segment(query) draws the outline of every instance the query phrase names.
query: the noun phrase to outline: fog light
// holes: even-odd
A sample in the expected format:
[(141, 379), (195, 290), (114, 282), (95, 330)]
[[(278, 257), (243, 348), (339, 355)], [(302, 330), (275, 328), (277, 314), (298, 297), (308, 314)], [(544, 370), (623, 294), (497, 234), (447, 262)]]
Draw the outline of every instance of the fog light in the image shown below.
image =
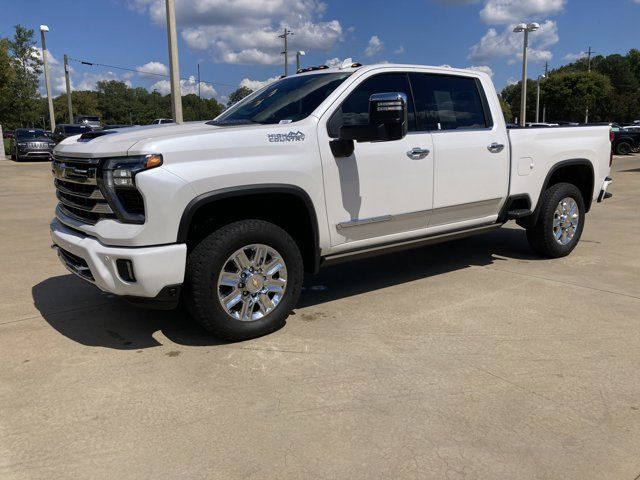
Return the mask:
[(131, 260), (125, 259), (118, 259), (116, 262), (118, 273), (122, 280), (129, 282), (136, 282), (136, 279), (134, 273), (133, 265)]

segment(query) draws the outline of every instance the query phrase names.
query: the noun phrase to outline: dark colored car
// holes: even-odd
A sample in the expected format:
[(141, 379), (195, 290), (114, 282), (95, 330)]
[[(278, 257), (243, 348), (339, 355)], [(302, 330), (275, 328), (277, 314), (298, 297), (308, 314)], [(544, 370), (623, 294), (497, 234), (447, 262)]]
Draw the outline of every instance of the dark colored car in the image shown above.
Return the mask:
[(87, 125), (65, 124), (58, 124), (55, 129), (53, 133), (52, 138), (56, 144), (66, 138), (70, 136), (91, 132), (92, 128)]
[(15, 130), (14, 137), (12, 138), (11, 151), (14, 160), (19, 161), (26, 159), (50, 159), (55, 143), (51, 138), (47, 136), (45, 130), (41, 129), (29, 129), (24, 128)]
[(613, 151), (618, 155), (627, 155), (638, 150), (640, 147), (640, 129), (632, 127), (628, 128), (621, 127), (623, 128), (611, 128), (614, 134), (613, 147)]
[(107, 125), (103, 125), (102, 130), (107, 130), (125, 128), (129, 128), (133, 126), (134, 125), (124, 125), (111, 124)]
[(79, 124), (86, 125), (90, 126), (93, 130), (99, 129), (102, 127), (101, 122), (99, 116), (87, 115), (75, 115), (74, 118), (74, 124)]

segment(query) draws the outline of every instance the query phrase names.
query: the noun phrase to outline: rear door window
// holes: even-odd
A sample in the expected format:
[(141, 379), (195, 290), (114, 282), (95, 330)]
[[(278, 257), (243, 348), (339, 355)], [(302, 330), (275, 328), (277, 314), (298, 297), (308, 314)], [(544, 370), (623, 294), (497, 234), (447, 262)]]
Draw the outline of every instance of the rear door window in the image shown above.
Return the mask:
[(410, 77), (416, 106), (418, 130), (423, 131), (458, 130), (469, 129), (490, 128), (493, 124), (487, 102), (479, 82), (476, 78), (446, 75), (411, 73)]

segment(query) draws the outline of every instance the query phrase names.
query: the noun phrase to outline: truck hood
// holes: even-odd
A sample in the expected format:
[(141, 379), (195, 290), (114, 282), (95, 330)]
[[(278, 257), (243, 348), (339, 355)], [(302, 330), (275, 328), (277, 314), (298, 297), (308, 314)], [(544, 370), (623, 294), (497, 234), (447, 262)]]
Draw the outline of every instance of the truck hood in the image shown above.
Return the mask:
[(79, 135), (70, 136), (58, 144), (54, 150), (54, 154), (62, 156), (90, 158), (127, 155), (129, 151), (136, 143), (158, 139), (169, 139), (213, 131), (221, 127), (208, 125), (204, 122), (188, 122), (190, 123), (155, 125), (89, 132)]

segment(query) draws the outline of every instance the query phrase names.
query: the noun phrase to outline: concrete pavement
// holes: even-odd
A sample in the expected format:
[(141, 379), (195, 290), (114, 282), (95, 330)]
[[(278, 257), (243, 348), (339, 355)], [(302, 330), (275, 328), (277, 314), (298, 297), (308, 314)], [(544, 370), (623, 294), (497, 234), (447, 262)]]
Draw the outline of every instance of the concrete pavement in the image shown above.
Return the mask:
[(616, 157), (612, 199), (592, 209), (580, 244), (569, 258), (545, 261), (531, 254), (522, 230), (513, 226), (479, 237), (333, 267), (307, 279), (301, 304), (283, 330), (255, 341), (224, 345), (178, 314), (137, 310), (68, 274), (49, 247), (48, 225), (55, 203), (48, 163), (0, 162), (0, 304), (0, 479), (144, 478), (277, 479), (324, 478), (347, 479), (638, 479), (640, 467), (640, 157)]

